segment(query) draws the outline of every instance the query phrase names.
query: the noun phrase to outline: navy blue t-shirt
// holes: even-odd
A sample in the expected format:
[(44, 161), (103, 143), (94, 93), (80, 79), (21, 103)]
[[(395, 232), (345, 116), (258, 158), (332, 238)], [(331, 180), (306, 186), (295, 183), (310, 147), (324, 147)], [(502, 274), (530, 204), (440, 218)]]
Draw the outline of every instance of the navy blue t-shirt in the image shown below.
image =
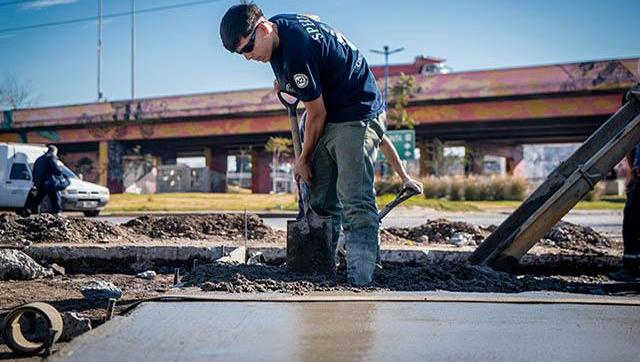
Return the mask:
[(322, 94), (327, 114), (326, 122), (340, 122), (360, 120), (374, 117), (383, 109), (383, 102), (373, 74), (370, 70), (366, 61), (357, 48), (338, 31), (323, 23), (303, 15), (291, 14), (275, 15), (269, 20), (276, 24), (280, 43), (274, 51), (270, 62), (277, 80), (283, 89), (295, 94), (303, 102), (315, 100)]

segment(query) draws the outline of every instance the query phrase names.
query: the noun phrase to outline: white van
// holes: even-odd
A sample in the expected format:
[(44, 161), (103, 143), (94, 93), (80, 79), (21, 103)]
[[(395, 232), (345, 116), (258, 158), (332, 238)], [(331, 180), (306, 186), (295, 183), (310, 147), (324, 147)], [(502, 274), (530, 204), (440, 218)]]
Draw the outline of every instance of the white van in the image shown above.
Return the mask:
[[(32, 169), (35, 160), (46, 152), (46, 147), (42, 145), (11, 143), (0, 143), (0, 209), (20, 211), (24, 208), (27, 196), (33, 185)], [(60, 163), (62, 171), (70, 180), (70, 186), (61, 193), (63, 211), (81, 211), (87, 216), (98, 216), (109, 200), (109, 189), (96, 184), (83, 181), (68, 168), (64, 164)], [(46, 196), (40, 209), (48, 209), (48, 200)]]

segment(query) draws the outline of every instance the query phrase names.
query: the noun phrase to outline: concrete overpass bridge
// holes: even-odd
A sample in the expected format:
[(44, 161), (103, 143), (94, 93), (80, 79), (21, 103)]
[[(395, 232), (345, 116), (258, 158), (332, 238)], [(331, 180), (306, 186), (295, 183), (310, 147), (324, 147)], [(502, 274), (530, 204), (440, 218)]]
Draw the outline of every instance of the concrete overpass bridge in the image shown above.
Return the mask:
[[(227, 154), (249, 149), (252, 159), (252, 188), (254, 192), (268, 192), (270, 188), (270, 169), (271, 155), (263, 150), (269, 136), (290, 134), (286, 113), (271, 89), (251, 90), (156, 98), (8, 111), (4, 111), (0, 131), (0, 141), (57, 144), (66, 164), (86, 166), (85, 178), (109, 186), (113, 193), (123, 191), (124, 162), (143, 154), (152, 154), (159, 164), (173, 164), (178, 156), (205, 156), (207, 166), (213, 173), (213, 191), (224, 191)], [(481, 160), (481, 155), (490, 154), (507, 158), (508, 171), (517, 173), (522, 159), (522, 143), (581, 142), (619, 108), (623, 91), (638, 82), (639, 57), (588, 62), (444, 74), (414, 75), (420, 90), (410, 98), (408, 110), (416, 121), (416, 136), (421, 153), (420, 174), (433, 173), (433, 165), (443, 143), (464, 145), (474, 161)], [(472, 171), (480, 166), (480, 162), (472, 162)], [(391, 77), (390, 85), (399, 78)]]

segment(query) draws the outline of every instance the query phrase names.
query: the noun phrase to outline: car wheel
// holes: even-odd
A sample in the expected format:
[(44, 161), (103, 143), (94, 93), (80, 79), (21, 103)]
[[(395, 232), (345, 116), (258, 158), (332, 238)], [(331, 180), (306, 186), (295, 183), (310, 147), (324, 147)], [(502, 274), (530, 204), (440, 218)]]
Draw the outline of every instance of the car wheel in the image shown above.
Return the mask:
[(84, 215), (87, 217), (95, 217), (99, 216), (100, 212), (100, 210), (93, 210), (89, 211), (83, 211)]

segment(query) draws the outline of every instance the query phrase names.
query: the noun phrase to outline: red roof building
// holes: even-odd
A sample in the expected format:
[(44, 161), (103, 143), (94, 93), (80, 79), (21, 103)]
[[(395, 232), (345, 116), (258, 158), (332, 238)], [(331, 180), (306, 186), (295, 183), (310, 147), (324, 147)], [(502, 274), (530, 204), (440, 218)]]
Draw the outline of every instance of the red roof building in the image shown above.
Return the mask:
[[(435, 73), (442, 73), (440, 72), (435, 72), (431, 69), (435, 69), (434, 66), (444, 63), (445, 59), (432, 57), (416, 56), (414, 63), (394, 64), (389, 64), (389, 76), (399, 76), (402, 72), (406, 75), (413, 75)], [(382, 79), (384, 76), (384, 65), (372, 65), (371, 69), (377, 79)]]

